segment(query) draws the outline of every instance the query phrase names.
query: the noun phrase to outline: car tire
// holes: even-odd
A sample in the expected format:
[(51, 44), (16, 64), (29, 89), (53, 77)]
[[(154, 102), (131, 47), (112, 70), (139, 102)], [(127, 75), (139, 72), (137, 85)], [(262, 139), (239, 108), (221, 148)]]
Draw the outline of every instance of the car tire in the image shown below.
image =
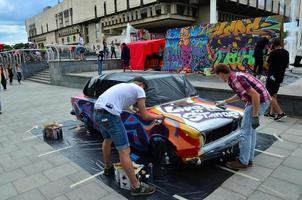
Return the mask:
[[(175, 148), (167, 139), (160, 137), (156, 137), (152, 138), (150, 143), (151, 145), (151, 153), (156, 162), (161, 163), (168, 164), (168, 162), (171, 164), (179, 163), (181, 159), (177, 156)], [(167, 161), (167, 155), (169, 159)]]

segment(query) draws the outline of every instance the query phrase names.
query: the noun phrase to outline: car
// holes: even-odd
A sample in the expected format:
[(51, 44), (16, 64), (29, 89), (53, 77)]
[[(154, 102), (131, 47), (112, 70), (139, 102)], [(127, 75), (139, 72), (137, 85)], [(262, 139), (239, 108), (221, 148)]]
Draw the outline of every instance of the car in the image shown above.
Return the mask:
[(84, 123), (89, 130), (99, 132), (99, 128), (94, 119), (94, 105), (98, 97), (105, 91), (112, 86), (119, 83), (130, 82), (135, 76), (142, 76), (147, 80), (148, 88), (146, 91), (146, 103), (147, 111), (151, 113), (162, 114), (166, 117), (161, 123), (154, 121), (147, 121), (142, 119), (139, 114), (131, 109), (122, 111), (121, 117), (127, 132), (131, 148), (143, 153), (150, 153), (158, 162), (170, 161), (199, 164), (203, 161), (237, 153), (240, 135), (240, 124), (243, 113), (242, 109), (234, 106), (220, 107), (216, 107), (215, 102), (209, 101), (198, 96), (198, 92), (186, 78), (184, 74), (158, 73), (143, 72), (141, 73), (112, 73), (91, 78), (85, 86), (81, 95), (71, 97), (72, 112), (78, 119)]

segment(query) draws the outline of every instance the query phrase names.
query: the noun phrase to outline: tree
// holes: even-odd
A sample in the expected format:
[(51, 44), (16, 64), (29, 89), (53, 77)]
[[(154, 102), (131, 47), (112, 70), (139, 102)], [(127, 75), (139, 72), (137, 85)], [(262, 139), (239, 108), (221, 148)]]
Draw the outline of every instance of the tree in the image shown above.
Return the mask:
[(13, 46), (15, 50), (16, 49), (24, 49), (25, 48), (25, 44), (23, 43), (18, 43)]

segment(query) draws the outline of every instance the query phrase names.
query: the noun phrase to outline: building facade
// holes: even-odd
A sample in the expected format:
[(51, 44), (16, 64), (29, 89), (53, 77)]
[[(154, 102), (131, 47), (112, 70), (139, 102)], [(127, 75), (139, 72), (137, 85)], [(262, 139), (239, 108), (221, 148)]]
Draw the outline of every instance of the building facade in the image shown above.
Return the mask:
[(153, 33), (163, 34), (170, 28), (201, 24), (214, 23), (220, 21), (225, 21), (278, 14), (288, 17), (291, 11), (295, 13), (295, 18), (298, 18), (301, 11), (300, 8), (301, 1), (297, 0), (297, 7), (292, 10), (290, 2), (295, 0), (84, 0), (66, 0), (52, 7), (47, 7), (40, 13), (26, 20), (26, 29), (29, 41), (37, 43), (40, 48), (48, 44), (77, 44), (79, 40), (79, 33), (83, 36), (85, 45), (89, 50), (99, 46), (104, 40), (108, 43), (114, 40), (115, 43), (120, 43), (119, 37), (126, 28), (128, 23), (138, 29), (145, 29)]

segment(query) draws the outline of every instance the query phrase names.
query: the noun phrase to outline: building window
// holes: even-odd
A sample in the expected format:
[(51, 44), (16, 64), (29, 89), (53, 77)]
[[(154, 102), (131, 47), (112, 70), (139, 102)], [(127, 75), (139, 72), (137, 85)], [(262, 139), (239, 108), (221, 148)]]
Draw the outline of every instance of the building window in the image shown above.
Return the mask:
[(161, 5), (156, 5), (155, 8), (156, 15), (161, 15)]
[(106, 16), (107, 15), (106, 2), (104, 2), (104, 16)]
[(73, 42), (76, 42), (76, 36), (73, 36)]
[(62, 38), (62, 44), (64, 44), (64, 38)]
[(68, 35), (67, 40), (68, 45), (70, 42), (70, 37)]
[(97, 6), (95, 4), (94, 9), (95, 18), (97, 18)]
[(141, 8), (141, 17), (142, 19), (147, 18), (147, 8), (143, 8), (142, 10)]
[(48, 24), (46, 24), (46, 31), (48, 32), (49, 31), (48, 26)]
[(177, 14), (182, 15), (184, 15), (185, 7), (184, 5), (179, 5), (178, 3), (177, 8)]
[(43, 33), (43, 26), (41, 24), (41, 33)]
[(69, 12), (71, 24), (72, 26), (73, 22), (73, 11), (71, 7), (69, 10)]

